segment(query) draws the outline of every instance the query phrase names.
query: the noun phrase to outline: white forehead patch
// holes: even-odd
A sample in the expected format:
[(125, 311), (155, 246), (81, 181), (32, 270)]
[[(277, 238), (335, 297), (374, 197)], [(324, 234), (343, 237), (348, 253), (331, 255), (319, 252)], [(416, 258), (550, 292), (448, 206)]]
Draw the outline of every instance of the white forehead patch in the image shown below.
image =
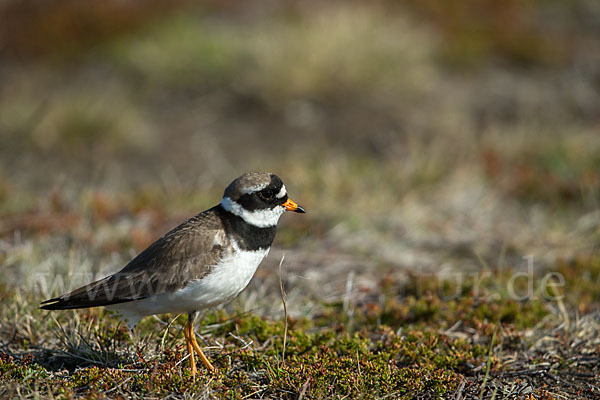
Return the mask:
[(287, 194), (285, 185), (282, 185), (281, 189), (280, 190), (276, 195), (277, 198), (281, 198), (285, 196)]
[(245, 209), (238, 203), (228, 197), (224, 197), (221, 202), (221, 206), (226, 210), (231, 213), (242, 218), (247, 223), (262, 228), (275, 226), (282, 214), (286, 211), (285, 207), (277, 206), (271, 209), (267, 209), (251, 211)]
[(267, 187), (268, 185), (268, 183), (263, 183), (265, 184), (256, 185), (244, 188), (241, 190), (241, 194), (248, 194), (257, 192)]

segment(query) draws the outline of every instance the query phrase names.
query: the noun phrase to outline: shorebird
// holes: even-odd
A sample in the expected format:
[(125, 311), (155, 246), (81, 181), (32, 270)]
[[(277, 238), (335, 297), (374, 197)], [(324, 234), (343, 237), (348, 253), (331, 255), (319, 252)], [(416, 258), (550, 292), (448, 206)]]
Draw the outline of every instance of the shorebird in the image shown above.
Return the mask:
[(118, 311), (131, 328), (144, 316), (167, 313), (187, 313), (188, 317), (184, 332), (192, 375), (197, 373), (194, 350), (209, 371), (215, 369), (198, 345), (193, 328), (193, 324), (198, 312), (231, 301), (247, 286), (261, 262), (268, 254), (276, 232), (276, 224), (283, 213), (287, 211), (305, 213), (304, 209), (289, 198), (284, 184), (278, 176), (270, 173), (247, 173), (235, 179), (225, 190), (223, 197), (219, 204), (189, 219), (164, 235), (135, 257), (119, 272), (79, 288), (69, 293), (41, 302), (41, 308), (47, 310), (64, 310), (104, 306), (108, 309)]

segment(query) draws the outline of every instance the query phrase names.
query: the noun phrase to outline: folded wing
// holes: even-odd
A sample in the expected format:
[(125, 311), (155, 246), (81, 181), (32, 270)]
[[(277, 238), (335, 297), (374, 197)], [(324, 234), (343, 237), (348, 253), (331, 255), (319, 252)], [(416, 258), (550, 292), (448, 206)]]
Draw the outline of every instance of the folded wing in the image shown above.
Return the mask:
[(222, 229), (221, 221), (211, 208), (183, 223), (166, 234), (133, 259), (119, 272), (84, 286), (64, 295), (44, 301), (41, 305), (41, 309), (56, 310), (84, 308), (109, 305), (139, 300), (182, 288), (191, 281), (199, 279), (208, 274), (221, 258), (224, 246), (229, 241)]

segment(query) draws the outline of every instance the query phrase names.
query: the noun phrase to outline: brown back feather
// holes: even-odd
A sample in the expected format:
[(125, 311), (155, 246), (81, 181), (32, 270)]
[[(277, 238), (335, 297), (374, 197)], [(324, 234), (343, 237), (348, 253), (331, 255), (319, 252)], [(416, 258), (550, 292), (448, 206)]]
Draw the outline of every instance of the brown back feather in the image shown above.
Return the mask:
[[(41, 308), (46, 309), (69, 309), (102, 306), (138, 300), (185, 287), (189, 282), (206, 276), (218, 262), (223, 254), (223, 247), (229, 245), (229, 240), (223, 229), (223, 224), (214, 207), (189, 219), (163, 236), (134, 258), (119, 272), (84, 286), (64, 295), (43, 302)], [(215, 241), (215, 235), (219, 236)]]

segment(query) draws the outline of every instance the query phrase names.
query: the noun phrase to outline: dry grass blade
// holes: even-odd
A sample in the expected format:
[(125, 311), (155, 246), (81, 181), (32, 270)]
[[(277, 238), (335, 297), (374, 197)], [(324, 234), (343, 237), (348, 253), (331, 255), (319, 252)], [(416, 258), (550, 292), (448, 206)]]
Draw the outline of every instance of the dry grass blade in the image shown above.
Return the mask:
[(286, 301), (282, 278), (282, 265), (286, 255), (282, 255), (279, 265), (278, 272), (279, 270), (279, 280), (280, 292), (283, 305), (284, 313), (284, 329), (282, 349), (282, 363), (286, 362), (285, 361), (285, 355), (287, 340), (288, 323), (287, 310), (287, 303)]
[(493, 349), (496, 337), (498, 330), (498, 326), (496, 326), (491, 340), (486, 363), (486, 372), (481, 386), (480, 393), (480, 398), (483, 398), (483, 396), (487, 382), (488, 381), (491, 367), (491, 361), (493, 354)]

